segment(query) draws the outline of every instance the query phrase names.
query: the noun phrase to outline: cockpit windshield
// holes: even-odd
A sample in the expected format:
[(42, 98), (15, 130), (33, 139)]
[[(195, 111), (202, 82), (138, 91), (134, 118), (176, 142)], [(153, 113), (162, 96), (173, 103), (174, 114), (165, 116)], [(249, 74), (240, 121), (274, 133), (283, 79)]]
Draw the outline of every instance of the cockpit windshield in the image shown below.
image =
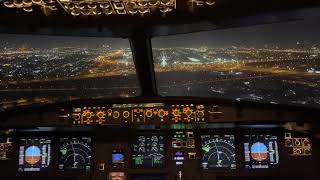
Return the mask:
[(226, 98), (227, 99), (256, 101), (275, 104), (282, 104), (301, 105), (315, 107), (320, 107), (320, 25), (317, 20), (310, 19), (298, 21), (270, 24), (220, 30), (162, 37), (156, 37), (152, 39), (153, 51), (157, 85), (159, 94), (163, 96), (186, 96)]
[(0, 34), (0, 106), (4, 108), (20, 105), (42, 103), (50, 103), (78, 99), (85, 99), (105, 97), (130, 97), (139, 95), (140, 89), (136, 74), (129, 41), (126, 39), (98, 37), (79, 37), (59, 36), (25, 35)]

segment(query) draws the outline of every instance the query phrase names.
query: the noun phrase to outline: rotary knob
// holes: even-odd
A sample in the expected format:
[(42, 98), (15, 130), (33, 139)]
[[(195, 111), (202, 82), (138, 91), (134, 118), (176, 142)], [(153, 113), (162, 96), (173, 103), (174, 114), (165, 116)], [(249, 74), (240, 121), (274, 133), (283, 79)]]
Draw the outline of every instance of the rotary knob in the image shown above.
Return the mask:
[(129, 111), (124, 111), (123, 113), (123, 117), (126, 118), (128, 118), (130, 115)]
[(88, 119), (89, 119), (93, 116), (93, 112), (90, 111), (90, 110), (86, 110), (83, 112), (83, 116)]
[(192, 114), (192, 112), (189, 108), (185, 113), (187, 116), (191, 116)]
[(162, 109), (161, 108), (158, 112), (158, 116), (161, 118), (163, 118), (166, 114), (164, 110)]
[(176, 117), (180, 116), (180, 110), (176, 108), (177, 109), (173, 109), (172, 112), (172, 114)]
[(75, 113), (74, 112), (73, 117), (75, 120), (80, 120), (80, 116), (81, 117), (79, 113)]
[(104, 119), (106, 116), (105, 112), (103, 111), (98, 111), (96, 115), (99, 119)]
[(292, 147), (293, 145), (292, 141), (290, 140), (292, 139), (288, 139), (286, 140), (285, 141), (285, 146), (288, 147)]
[(311, 144), (309, 140), (308, 139), (307, 137), (306, 139), (304, 139), (302, 143), (304, 147), (305, 146), (307, 147), (310, 146), (311, 146)]
[(148, 118), (152, 117), (153, 113), (152, 109), (148, 109), (147, 111), (146, 109), (146, 117), (150, 117)]
[(121, 114), (117, 111), (115, 111), (114, 110), (113, 115), (114, 118), (118, 118), (120, 115)]
[(198, 117), (200, 118), (204, 117), (204, 111), (202, 110), (203, 111), (198, 111), (197, 114)]

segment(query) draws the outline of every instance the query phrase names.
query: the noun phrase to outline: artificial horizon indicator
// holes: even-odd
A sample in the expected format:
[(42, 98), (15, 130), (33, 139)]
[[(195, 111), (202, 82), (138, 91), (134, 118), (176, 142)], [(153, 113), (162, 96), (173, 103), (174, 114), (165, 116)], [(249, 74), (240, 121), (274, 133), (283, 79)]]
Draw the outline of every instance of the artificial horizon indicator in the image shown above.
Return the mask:
[(46, 138), (25, 138), (27, 139), (22, 139), (20, 140), (19, 153), (18, 171), (21, 172), (38, 172), (44, 170), (45, 170), (49, 167), (51, 160), (51, 140)]
[(270, 135), (256, 134), (252, 134), (250, 135), (246, 135), (244, 136), (245, 140), (244, 147), (245, 163), (245, 167), (248, 169), (266, 169), (274, 166), (278, 164), (279, 162), (279, 153), (277, 140), (277, 136)]

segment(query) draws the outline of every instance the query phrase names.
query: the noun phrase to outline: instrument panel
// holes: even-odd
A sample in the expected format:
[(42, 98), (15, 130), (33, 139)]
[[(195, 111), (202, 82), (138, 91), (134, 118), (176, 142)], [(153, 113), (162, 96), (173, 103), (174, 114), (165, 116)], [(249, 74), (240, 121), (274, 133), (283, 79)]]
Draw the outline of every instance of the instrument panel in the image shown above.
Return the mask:
[[(201, 180), (222, 179), (227, 176), (234, 177), (241, 176), (245, 177), (258, 176), (262, 174), (277, 175), (278, 171), (288, 175), (293, 171), (300, 176), (313, 171), (312, 161), (317, 158), (314, 149), (318, 148), (310, 134), (287, 131), (284, 124), (274, 123), (260, 123), (263, 122), (240, 124), (234, 123), (232, 117), (239, 117), (232, 112), (235, 108), (218, 105), (195, 103), (178, 104), (168, 103), (137, 103), (123, 104), (115, 103), (96, 106), (70, 106), (59, 112), (58, 116), (51, 112), (50, 117), (44, 112), (41, 118), (55, 119), (64, 126), (58, 126), (54, 123), (43, 126), (39, 126), (27, 128), (23, 126), (12, 130), (13, 134), (0, 134), (1, 145), (0, 152), (0, 169), (10, 169), (7, 174), (0, 174), (0, 178), (8, 179), (13, 178), (22, 179), (27, 175), (35, 179), (47, 179), (49, 174), (53, 174), (59, 179), (70, 179), (123, 180), (143, 179), (150, 180)], [(247, 117), (246, 113), (251, 111), (244, 109), (239, 116)], [(299, 170), (301, 162), (307, 163), (304, 169)], [(38, 119), (35, 124), (49, 122)], [(223, 118), (230, 118), (229, 124)], [(256, 117), (263, 117), (260, 112)], [(291, 116), (281, 114), (286, 118)]]
[[(110, 180), (135, 179), (147, 180), (154, 179), (164, 180), (187, 179), (195, 179), (206, 180), (212, 175), (218, 172), (227, 174), (252, 173), (256, 173), (260, 169), (281, 169), (281, 161), (295, 161), (289, 157), (307, 157), (305, 153), (300, 156), (292, 156), (290, 153), (284, 154), (288, 145), (288, 134), (291, 133), (279, 128), (266, 130), (252, 129), (209, 129), (173, 129), (158, 130), (152, 129), (138, 130), (124, 132), (117, 129), (114, 131), (106, 129), (105, 137), (101, 137), (101, 134), (92, 131), (77, 133), (72, 132), (60, 134), (57, 132), (51, 132), (49, 137), (46, 132), (37, 133), (37, 135), (24, 133), (22, 138), (18, 135), (12, 138), (17, 140), (18, 156), (17, 160), (19, 165), (17, 171), (20, 176), (28, 172), (32, 172), (35, 177), (37, 173), (52, 172), (52, 170), (58, 174), (66, 174), (62, 177), (73, 176), (77, 176), (77, 174), (82, 174), (86, 177), (90, 178), (94, 176), (105, 174), (105, 178)], [(121, 138), (121, 133), (128, 133), (125, 139)], [(309, 147), (311, 148), (311, 141), (308, 141)], [(298, 137), (304, 139), (309, 137)]]

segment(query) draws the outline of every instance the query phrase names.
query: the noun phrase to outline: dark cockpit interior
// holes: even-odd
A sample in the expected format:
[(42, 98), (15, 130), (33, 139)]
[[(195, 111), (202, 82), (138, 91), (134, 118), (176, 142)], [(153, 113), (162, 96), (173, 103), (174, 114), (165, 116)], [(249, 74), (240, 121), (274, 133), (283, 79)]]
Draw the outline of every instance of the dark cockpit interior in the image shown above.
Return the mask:
[(107, 0), (0, 0), (0, 179), (8, 180), (174, 180), (272, 180), (319, 180), (320, 139), (320, 2), (316, 0)]

